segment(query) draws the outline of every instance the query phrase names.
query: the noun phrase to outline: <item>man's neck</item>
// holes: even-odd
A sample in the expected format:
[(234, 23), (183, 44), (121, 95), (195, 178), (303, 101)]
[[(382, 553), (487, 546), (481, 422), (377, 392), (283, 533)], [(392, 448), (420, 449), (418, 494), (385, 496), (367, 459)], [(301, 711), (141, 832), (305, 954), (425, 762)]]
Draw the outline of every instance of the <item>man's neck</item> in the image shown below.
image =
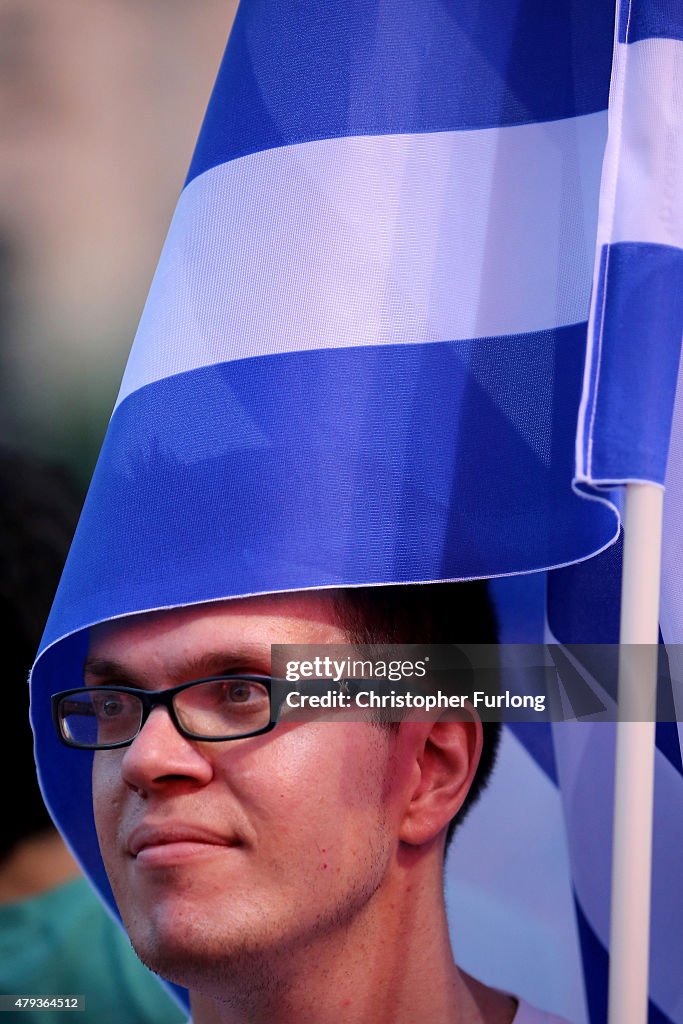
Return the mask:
[(269, 957), (260, 980), (252, 978), (248, 991), (238, 979), (226, 978), (222, 991), (207, 995), (195, 990), (191, 995), (194, 1024), (296, 1024), (423, 1024), (512, 1024), (516, 1008), (514, 1000), (464, 975), (454, 964), (440, 885), (432, 882), (426, 885), (414, 885), (396, 894), (389, 889), (377, 894), (352, 923), (300, 949), (285, 949)]

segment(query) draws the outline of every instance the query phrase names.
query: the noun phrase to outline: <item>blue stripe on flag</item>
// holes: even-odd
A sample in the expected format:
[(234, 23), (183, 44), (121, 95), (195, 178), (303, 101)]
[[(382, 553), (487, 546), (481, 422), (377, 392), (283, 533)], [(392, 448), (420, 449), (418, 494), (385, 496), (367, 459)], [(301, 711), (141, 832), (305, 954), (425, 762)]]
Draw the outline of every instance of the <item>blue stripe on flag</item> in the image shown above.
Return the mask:
[(591, 927), (576, 896), (574, 901), (584, 969), (584, 981), (590, 1024), (605, 1024), (607, 1019), (608, 981), (609, 959), (607, 951)]
[(256, 151), (319, 139), (368, 134), (393, 134), (483, 128), (557, 119), (606, 109), (611, 59), (613, 12), (609, 4), (583, 0), (549, 4), (544, 0), (491, 0), (483, 9), (480, 0), (445, 3), (441, 0), (350, 0), (344, 3), (310, 4), (274, 4), (259, 0), (242, 0), (188, 175), (188, 182), (215, 165)]
[(659, 721), (656, 727), (656, 747), (666, 758), (682, 777), (683, 775), (683, 760), (681, 754), (681, 749), (678, 732), (678, 726), (677, 722), (669, 722)]
[(631, 44), (649, 38), (667, 38), (683, 40), (683, 6), (679, 0), (621, 0), (619, 15), (619, 42)]
[(669, 246), (639, 243), (617, 243), (603, 247), (597, 288), (598, 302), (595, 316), (600, 338), (593, 350), (593, 369), (587, 415), (591, 426), (584, 438), (584, 456), (592, 476), (601, 480), (622, 481), (626, 479), (664, 481), (683, 326), (683, 250)]
[(623, 546), (623, 536), (619, 541), (588, 562), (570, 566), (548, 574), (548, 622), (552, 634), (559, 642), (567, 644), (617, 644), (619, 637), (619, 600)]
[[(118, 407), (111, 423), (45, 638), (127, 612), (264, 591), (494, 575), (501, 565), (508, 571), (523, 571), (568, 562), (603, 546), (614, 533), (614, 516), (607, 507), (585, 502), (571, 491), (573, 436), (584, 349), (584, 325), (534, 335), (426, 345), (386, 346), (296, 353), (234, 361), (177, 375), (136, 391)], [(540, 413), (530, 422), (516, 415), (516, 396), (523, 387)], [(481, 474), (481, 452), (486, 453), (488, 472)]]
[(509, 576), (491, 580), (489, 584), (489, 591), (494, 604), (498, 623), (498, 639), (500, 644), (530, 644), (543, 643), (545, 639), (544, 631), (546, 615), (546, 573), (539, 572), (520, 576)]
[[(591, 1024), (604, 1024), (607, 1020), (607, 1008), (609, 957), (606, 949), (592, 928), (581, 907), (579, 900), (575, 896), (575, 908), (584, 964), (584, 980)], [(661, 1011), (651, 999), (649, 998), (647, 1024), (677, 1024), (674, 1020)]]

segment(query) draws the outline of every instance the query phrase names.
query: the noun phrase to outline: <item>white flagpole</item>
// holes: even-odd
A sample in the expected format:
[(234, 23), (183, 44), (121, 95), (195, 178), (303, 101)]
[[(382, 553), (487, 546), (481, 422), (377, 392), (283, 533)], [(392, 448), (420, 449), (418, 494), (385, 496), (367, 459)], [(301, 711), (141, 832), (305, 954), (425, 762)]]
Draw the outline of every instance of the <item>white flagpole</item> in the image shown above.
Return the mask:
[(609, 993), (609, 1024), (647, 1024), (653, 804), (658, 630), (663, 494), (663, 488), (647, 483), (627, 485), (624, 524), (624, 549), (621, 606), (619, 679), (612, 874)]

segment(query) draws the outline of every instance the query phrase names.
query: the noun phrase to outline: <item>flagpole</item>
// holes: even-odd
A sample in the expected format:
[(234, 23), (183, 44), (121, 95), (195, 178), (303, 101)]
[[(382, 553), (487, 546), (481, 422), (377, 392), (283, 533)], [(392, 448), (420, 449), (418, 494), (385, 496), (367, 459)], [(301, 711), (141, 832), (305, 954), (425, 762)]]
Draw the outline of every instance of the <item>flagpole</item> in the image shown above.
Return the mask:
[(648, 1015), (648, 984), (656, 699), (658, 624), (662, 525), (663, 489), (655, 484), (627, 484), (624, 523), (624, 550), (622, 584), (619, 663), (619, 683), (612, 872), (609, 996), (609, 1024), (646, 1024)]

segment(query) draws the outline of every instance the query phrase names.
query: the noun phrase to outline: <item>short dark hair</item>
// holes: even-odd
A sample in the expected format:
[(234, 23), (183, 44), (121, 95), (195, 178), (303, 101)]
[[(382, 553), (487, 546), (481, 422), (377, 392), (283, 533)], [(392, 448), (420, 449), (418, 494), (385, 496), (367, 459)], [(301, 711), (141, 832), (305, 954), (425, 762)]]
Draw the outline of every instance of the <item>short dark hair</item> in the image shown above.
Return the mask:
[(0, 770), (3, 778), (12, 780), (7, 792), (5, 817), (0, 844), (0, 861), (22, 840), (53, 826), (43, 802), (37, 783), (28, 715), (28, 690), (26, 680), (38, 646), (76, 524), (81, 505), (81, 492), (66, 471), (35, 458), (0, 448), (0, 615), (6, 639), (3, 654), (4, 685), (3, 690), (3, 727), (11, 742), (0, 744)]
[[(390, 644), (413, 643), (426, 644), (463, 643), (496, 644), (498, 639), (497, 621), (485, 580), (476, 581), (351, 588), (339, 591), (336, 601), (337, 615), (351, 642), (357, 644)], [(480, 761), (467, 797), (458, 813), (449, 824), (446, 842), (447, 848), (455, 830), (478, 799), (488, 782), (495, 762), (500, 740), (501, 726), (499, 722), (484, 722), (483, 727), (483, 746)]]

